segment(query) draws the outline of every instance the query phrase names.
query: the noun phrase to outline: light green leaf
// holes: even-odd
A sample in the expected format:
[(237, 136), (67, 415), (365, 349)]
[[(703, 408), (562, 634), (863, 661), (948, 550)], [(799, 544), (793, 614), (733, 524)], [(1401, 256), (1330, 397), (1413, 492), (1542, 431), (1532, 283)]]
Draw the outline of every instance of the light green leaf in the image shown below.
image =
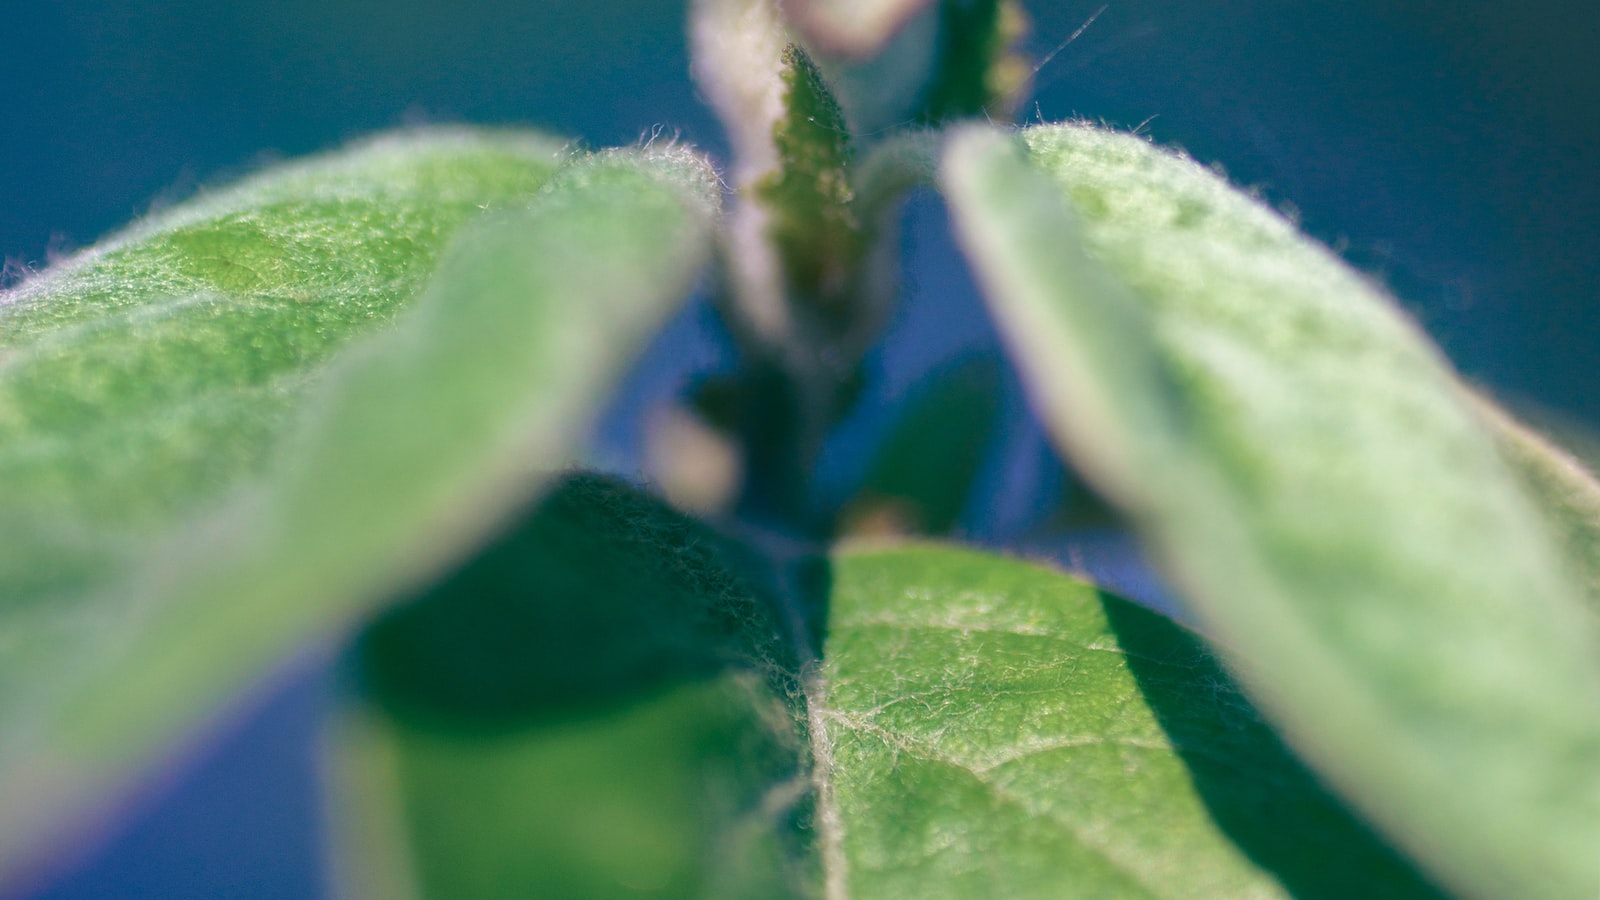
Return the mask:
[(836, 555), (824, 671), (839, 854), (830, 873), (855, 897), (1427, 897), (1434, 892), (1338, 805), (1281, 744), (1192, 634), (1169, 620), (1047, 568), (986, 554), (934, 545)]
[(333, 746), (337, 821), (351, 896), (464, 898), (777, 897), (806, 895), (816, 876), (807, 849), (810, 787), (793, 647), (776, 598), (747, 570), (750, 560), (712, 531), (621, 482), (579, 474), (562, 481), (524, 522), (443, 583), (386, 615), (365, 633), (355, 658), (360, 698), (353, 696)]
[[(241, 443), (251, 464), (203, 480), (210, 492), (180, 502), (154, 491), (166, 514), (140, 521), (153, 534), (74, 589), (7, 604), (0, 747), (0, 868), (181, 733), (298, 643), (324, 633), (390, 590), (434, 571), (482, 538), (571, 451), (608, 385), (632, 352), (688, 289), (704, 259), (719, 189), (713, 173), (696, 156), (672, 150), (600, 154), (568, 165), (536, 195), (463, 231), (424, 296), (393, 330), (340, 355), (313, 388), (290, 392), (268, 385), (270, 424), (241, 436), (220, 429), (205, 432), (213, 443), (181, 446), (203, 463)], [(194, 359), (132, 341), (116, 357), (150, 360), (126, 374), (92, 353), (61, 344), (62, 359), (76, 360), (88, 384), (154, 385), (151, 417), (205, 405), (208, 382), (195, 385), (191, 370), (209, 365), (226, 372), (253, 362), (245, 347), (265, 347), (291, 360), (273, 371), (308, 376), (300, 331), (324, 333), (292, 312), (323, 295), (287, 299), (278, 330), (247, 318), (218, 332), (217, 345)], [(368, 270), (377, 286), (414, 284), (357, 245), (328, 250), (339, 266), (331, 275), (308, 263), (318, 279)], [(122, 419), (131, 430), (148, 424), (146, 417), (122, 416), (120, 394), (98, 396), (80, 415)], [(173, 264), (156, 250), (171, 232), (156, 228), (127, 251), (152, 253), (158, 275)], [(87, 471), (114, 490), (129, 490), (122, 471), (102, 462)], [(393, 217), (430, 219), (437, 197), (424, 194)], [(287, 251), (255, 251), (268, 260), (299, 253), (292, 219), (285, 219)], [(111, 268), (92, 276), (109, 291), (137, 273)], [(94, 436), (67, 429), (58, 438), (68, 450)], [(109, 544), (86, 526), (102, 524), (84, 513), (77, 529)], [(198, 342), (181, 329), (172, 339), (185, 348)], [(40, 305), (76, 302), (39, 293)], [(361, 296), (331, 295), (354, 309)], [(203, 217), (182, 218), (206, 235)], [(367, 221), (382, 224), (379, 208), (366, 210)], [(375, 246), (396, 253), (393, 235)]]
[[(386, 327), (417, 297), (453, 232), (484, 210), (525, 203), (568, 156), (559, 143), (536, 135), (443, 131), (396, 135), (269, 172), (161, 214), (0, 296), (0, 598), (7, 614), (48, 603), (59, 615), (60, 599), (119, 578), (174, 521), (212, 503), (241, 480), (262, 476), (273, 462), (277, 438), (294, 419), (294, 411), (334, 354), (354, 337)], [(0, 709), (6, 708), (13, 680), (0, 676)]]
[(955, 134), (940, 173), (959, 233), (1027, 381), (1062, 446), (1103, 493), (1129, 513), (1253, 695), (1299, 751), (1389, 834), (1456, 891), (1477, 896), (1592, 897), (1600, 877), (1600, 670), (1579, 587), (1535, 508), (1472, 413), (1444, 361), (1373, 287), (1278, 216), (1194, 162), (1157, 150), (1138, 138), (1075, 125), (1029, 129), (1025, 143), (988, 130)]
[[(1491, 429), (1498, 445), (1507, 462), (1521, 479), (1525, 489), (1536, 502), (1551, 532), (1560, 540), (1584, 587), (1593, 612), (1600, 615), (1600, 483), (1579, 459), (1481, 396), (1473, 395), (1473, 400)], [(1580, 442), (1584, 435), (1574, 436)]]

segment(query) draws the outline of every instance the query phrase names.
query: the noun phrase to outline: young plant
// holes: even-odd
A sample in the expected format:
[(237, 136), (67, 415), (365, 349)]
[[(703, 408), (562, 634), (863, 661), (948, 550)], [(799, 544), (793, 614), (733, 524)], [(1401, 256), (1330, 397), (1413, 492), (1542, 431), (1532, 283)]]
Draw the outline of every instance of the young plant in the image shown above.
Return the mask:
[[(0, 872), (14, 879), (296, 647), (347, 635), (339, 719), (329, 728), (330, 800), (341, 886), (354, 896), (525, 897), (1596, 896), (1600, 880), (1600, 487), (1580, 466), (1474, 394), (1378, 288), (1207, 168), (1137, 137), (1079, 123), (1000, 126), (1024, 93), (1029, 67), (1011, 51), (1024, 18), (1009, 0), (695, 0), (691, 24), (697, 78), (725, 122), (737, 156), (726, 174), (676, 142), (588, 153), (540, 134), (467, 130), (409, 131), (273, 170), (158, 215), (0, 296)], [(938, 190), (1034, 405), (1074, 470), (1140, 538), (1182, 600), (1185, 627), (1054, 568), (924, 538), (861, 539), (854, 531), (949, 533), (972, 483), (995, 372), (968, 366), (903, 420), (850, 504), (826, 504), (812, 479), (821, 444), (842, 418), (895, 297), (900, 201), (917, 186)], [(697, 382), (665, 443), (661, 488), (697, 508), (692, 516), (632, 482), (582, 469), (585, 429), (631, 359), (698, 283), (707, 285), (742, 354), (737, 371)]]

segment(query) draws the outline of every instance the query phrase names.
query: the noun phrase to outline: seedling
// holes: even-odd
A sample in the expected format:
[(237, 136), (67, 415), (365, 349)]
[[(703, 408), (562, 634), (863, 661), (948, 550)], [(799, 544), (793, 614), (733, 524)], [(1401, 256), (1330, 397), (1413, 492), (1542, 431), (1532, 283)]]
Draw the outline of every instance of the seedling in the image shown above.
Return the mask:
[[(1578, 465), (1468, 389), (1380, 289), (1209, 169), (1138, 137), (1082, 123), (1007, 125), (1034, 68), (1012, 50), (1024, 18), (1009, 0), (698, 0), (692, 5), (695, 70), (737, 153), (725, 170), (675, 140), (592, 153), (539, 133), (411, 130), (268, 171), (148, 219), (0, 295), (0, 870), (15, 878), (295, 648), (332, 638), (343, 644), (340, 712), (328, 745), (338, 872), (355, 897), (756, 897), (1369, 896), (1594, 897), (1600, 890), (1600, 488)], [(913, 188), (937, 190), (1031, 402), (1078, 478), (1141, 541), (1179, 597), (1189, 629), (1062, 571), (949, 540), (970, 490), (995, 372), (962, 368), (897, 426), (857, 497), (829, 503), (813, 482), (819, 448), (852, 407), (861, 364), (895, 304), (900, 204)], [(697, 284), (709, 291), (740, 352), (737, 369), (695, 383), (663, 433), (657, 486), (583, 470), (583, 436), (623, 370)]]

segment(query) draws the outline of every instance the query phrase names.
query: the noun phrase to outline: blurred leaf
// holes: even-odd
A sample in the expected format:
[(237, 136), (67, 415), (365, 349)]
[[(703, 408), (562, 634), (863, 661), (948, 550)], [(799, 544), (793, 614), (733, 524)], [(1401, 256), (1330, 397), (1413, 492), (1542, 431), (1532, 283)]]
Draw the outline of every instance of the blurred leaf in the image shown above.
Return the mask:
[(813, 55), (839, 101), (854, 137), (864, 149), (895, 133), (902, 126), (921, 121), (935, 83), (941, 78), (941, 52), (949, 34), (943, 29), (940, 3), (929, 3), (917, 10), (881, 45), (868, 52), (828, 39), (825, 32), (795, 13), (794, 5), (786, 6), (805, 45)]
[(706, 527), (620, 482), (590, 474), (565, 478), (521, 525), (439, 586), (382, 617), (361, 639), (356, 660), (365, 708), (350, 703), (334, 752), (348, 883), (356, 897), (771, 897), (807, 895), (809, 782), (796, 659), (779, 604), (757, 575), (750, 558)]
[(1600, 614), (1600, 484), (1583, 463), (1592, 464), (1593, 448), (1588, 446), (1589, 434), (1574, 428), (1561, 435), (1567, 445), (1588, 451), (1584, 457), (1576, 458), (1486, 399), (1475, 395), (1474, 399), (1489, 425), (1506, 460), (1521, 479), (1525, 489), (1538, 504), (1546, 523), (1561, 542), (1588, 596), (1591, 611)]
[(755, 196), (768, 210), (767, 235), (776, 248), (783, 267), (784, 282), (800, 308), (796, 311), (821, 332), (831, 334), (847, 330), (858, 303), (853, 294), (855, 272), (864, 257), (866, 246), (851, 207), (850, 138), (840, 110), (811, 59), (793, 43), (784, 52), (785, 113), (775, 125), (773, 138), (778, 150), (779, 166), (755, 186)]
[(1081, 470), (1132, 518), (1254, 696), (1304, 756), (1441, 879), (1462, 893), (1481, 896), (1593, 896), (1600, 868), (1600, 672), (1581, 597), (1538, 514), (1469, 408), (1445, 362), (1373, 287), (1272, 213), (1194, 162), (1159, 151), (1139, 138), (1073, 125), (1029, 129), (1025, 142), (977, 128), (954, 135), (941, 174), (960, 235), (1042, 413)]
[[(482, 538), (567, 455), (620, 366), (688, 289), (703, 260), (720, 187), (701, 159), (682, 151), (599, 154), (568, 165), (530, 201), (464, 229), (424, 296), (393, 331), (343, 353), (315, 388), (284, 394), (276, 382), (310, 374), (297, 347), (333, 327), (283, 311), (274, 330), (249, 318), (195, 326), (214, 346), (174, 325), (179, 354), (140, 329), (120, 329), (113, 360), (146, 360), (127, 372), (69, 341), (98, 329), (68, 320), (53, 336), (65, 367), (91, 385), (119, 383), (155, 394), (142, 415), (124, 415), (122, 394), (94, 395), (78, 415), (120, 421), (129, 430), (208, 406), (212, 382), (194, 383), (196, 369), (262, 371), (259, 391), (271, 399), (266, 427), (252, 408), (231, 418), (254, 428), (243, 436), (207, 430), (212, 441), (245, 441), (252, 467), (236, 466), (230, 480), (199, 476), (209, 491), (183, 504), (158, 491), (150, 505), (167, 513), (138, 520), (154, 536), (122, 546), (96, 533), (104, 524), (86, 514), (73, 527), (126, 554), (77, 582), (78, 594), (36, 592), (21, 603), (7, 596), (0, 767), (0, 868), (16, 863), (48, 827), (59, 826), (297, 644), (337, 626), (384, 593), (434, 571)], [(120, 284), (143, 285), (142, 269), (111, 267), (121, 248), (163, 276), (192, 258), (165, 248), (182, 227), (137, 235), (39, 287), (28, 300), (41, 308), (90, 302), (45, 288), (91, 281), (117, 297)], [(292, 237), (321, 233), (298, 218), (305, 204), (338, 191), (336, 181), (294, 187), (307, 195), (279, 225), (288, 249), (232, 248), (235, 217), (222, 213), (213, 235), (200, 211), (177, 216), (229, 259), (260, 255), (250, 271), (271, 273), (278, 260), (309, 252)], [(370, 271), (370, 285), (405, 287), (407, 273), (355, 245), (327, 247), (333, 276), (308, 263), (314, 279)], [(360, 314), (362, 294), (336, 293), (286, 300), (287, 311), (320, 296), (347, 315)], [(397, 221), (432, 220), (437, 194), (425, 193), (392, 214)], [(117, 435), (67, 430), (56, 434), (62, 451)], [(255, 362), (247, 348), (272, 347), (290, 360), (274, 369)], [(123, 470), (96, 467), (101, 484), (128, 491)], [(344, 210), (379, 229), (383, 207)], [(399, 187), (428, 181), (414, 169), (403, 169)], [(183, 448), (208, 461), (213, 451), (184, 439)], [(375, 246), (392, 254), (399, 238), (386, 234)], [(254, 303), (225, 301), (222, 308), (255, 309)], [(294, 424), (293, 441), (271, 440)]]
[(1032, 76), (1029, 60), (1014, 49), (1028, 31), (1028, 20), (1016, 0), (946, 0), (941, 4), (940, 51), (938, 67), (923, 99), (921, 120), (931, 125), (958, 118), (986, 116), (996, 120), (1010, 120), (1022, 100)]
[[(391, 136), (257, 176), (169, 211), (0, 296), (0, 594), (3, 612), (14, 616), (46, 603), (60, 616), (64, 599), (120, 579), (174, 523), (270, 469), (280, 437), (327, 363), (351, 338), (387, 327), (417, 297), (451, 235), (485, 208), (518, 205), (534, 194), (567, 155), (558, 142), (535, 135), (439, 131)], [(6, 708), (13, 680), (0, 675), (0, 709)]]
[(967, 505), (984, 458), (994, 438), (997, 423), (1000, 382), (999, 362), (986, 356), (961, 360), (935, 373), (917, 390), (895, 420), (891, 433), (874, 456), (859, 492), (844, 514), (858, 532), (946, 534), (954, 529)]
[(1506, 402), (1504, 408), (1517, 421), (1523, 422), (1541, 435), (1561, 453), (1574, 459), (1591, 474), (1600, 470), (1600, 430), (1593, 424), (1548, 407), (1521, 399)]
[(1005, 558), (952, 548), (925, 546), (836, 555), (825, 669), (840, 861), (850, 896), (940, 898), (1027, 897), (1431, 897), (1433, 891), (1337, 804), (1286, 750), (1192, 634), (1169, 620), (1057, 572)]

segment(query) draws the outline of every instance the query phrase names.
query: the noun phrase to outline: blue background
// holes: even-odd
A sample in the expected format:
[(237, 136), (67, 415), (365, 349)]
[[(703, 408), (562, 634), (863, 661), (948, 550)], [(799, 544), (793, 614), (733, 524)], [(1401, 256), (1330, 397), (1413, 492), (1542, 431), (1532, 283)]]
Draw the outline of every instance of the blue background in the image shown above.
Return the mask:
[[(1080, 115), (1146, 131), (1163, 143), (1176, 144), (1299, 214), (1307, 230), (1386, 283), (1470, 378), (1599, 423), (1595, 353), (1600, 330), (1600, 6), (1560, 0), (1348, 0), (1292, 3), (1263, 0), (1121, 0), (1039, 72), (1036, 114), (1052, 120)], [(629, 143), (659, 123), (724, 156), (724, 141), (688, 81), (680, 4), (667, 2), (428, 0), (288, 0), (265, 4), (62, 2), (4, 6), (6, 39), (0, 58), (0, 250), (12, 275), (93, 240), (139, 214), (278, 158), (323, 149), (370, 131), (421, 122), (524, 123), (602, 144)], [(68, 851), (24, 896), (39, 898), (319, 897), (325, 891), (313, 742), (327, 697), (328, 669), (315, 651), (291, 664), (145, 788), (93, 845)], [(993, 340), (933, 202), (921, 200), (910, 215), (912, 301), (902, 310), (864, 415), (893, 402), (919, 369), (940, 357)], [(996, 509), (974, 528), (1003, 536), (1006, 505), (1026, 508), (1028, 479), (1047, 467), (1036, 435), (1023, 423), (1015, 436), (1007, 473)], [(1101, 5), (1094, 2), (1030, 3), (1040, 54), (1057, 45)], [(710, 358), (703, 314), (691, 310), (656, 348), (656, 356)], [(613, 416), (599, 452), (628, 466), (637, 396)]]

